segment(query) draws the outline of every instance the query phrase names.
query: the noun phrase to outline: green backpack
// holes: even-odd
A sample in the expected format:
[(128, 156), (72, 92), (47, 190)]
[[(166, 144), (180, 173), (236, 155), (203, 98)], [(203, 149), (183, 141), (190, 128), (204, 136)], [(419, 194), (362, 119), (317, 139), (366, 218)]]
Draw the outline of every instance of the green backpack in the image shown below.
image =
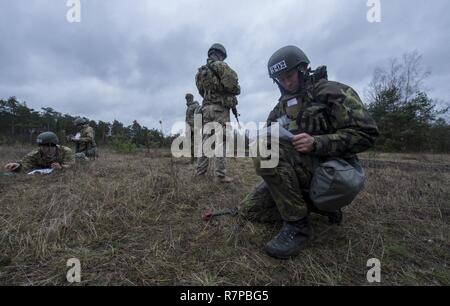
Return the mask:
[(220, 91), (221, 87), (220, 80), (209, 64), (199, 67), (196, 77), (196, 85), (202, 95), (203, 98), (208, 98), (208, 96), (215, 93)]
[(333, 212), (337, 211), (341, 208), (350, 204), (364, 187), (365, 177), (363, 169), (356, 158), (351, 163), (341, 158), (332, 158), (317, 167), (314, 173), (310, 187), (309, 194), (311, 200), (316, 208), (325, 212)]

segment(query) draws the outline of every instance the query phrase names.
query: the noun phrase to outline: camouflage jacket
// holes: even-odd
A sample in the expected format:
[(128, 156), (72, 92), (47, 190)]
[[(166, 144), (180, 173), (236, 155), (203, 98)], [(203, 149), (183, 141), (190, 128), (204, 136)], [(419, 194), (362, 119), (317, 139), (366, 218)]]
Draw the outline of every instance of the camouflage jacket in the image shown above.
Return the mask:
[(80, 133), (80, 137), (78, 142), (79, 146), (77, 146), (77, 151), (76, 153), (88, 151), (89, 150), (96, 147), (95, 137), (95, 133), (93, 128), (88, 125), (84, 126), (86, 127), (83, 127)]
[(236, 96), (240, 94), (240, 86), (238, 81), (238, 77), (235, 71), (230, 68), (224, 61), (215, 61), (209, 58), (206, 65), (200, 67), (195, 79), (196, 81), (196, 85), (201, 96), (204, 98), (203, 105), (214, 104), (219, 104), (229, 109), (233, 107), (237, 104)]
[(62, 146), (57, 146), (57, 150), (55, 158), (46, 158), (41, 151), (37, 149), (27, 154), (22, 160), (18, 162), (20, 166), (17, 171), (26, 171), (26, 172), (38, 169), (50, 168), (52, 163), (59, 163), (65, 168), (71, 167), (74, 163), (74, 157), (70, 148)]
[(313, 154), (320, 157), (338, 157), (349, 158), (372, 147), (379, 134), (376, 124), (367, 111), (357, 93), (349, 86), (336, 82), (321, 79), (314, 83), (310, 80), (308, 83), (306, 93), (299, 95), (283, 95), (268, 117), (269, 125), (281, 116), (286, 115), (292, 120), (287, 128), (295, 134), (306, 133), (315, 137), (316, 141), (316, 146)]
[(186, 123), (190, 125), (192, 129), (194, 126), (194, 120), (195, 110), (199, 107), (199, 103), (196, 101), (192, 101), (194, 102), (189, 102), (187, 103), (186, 118)]

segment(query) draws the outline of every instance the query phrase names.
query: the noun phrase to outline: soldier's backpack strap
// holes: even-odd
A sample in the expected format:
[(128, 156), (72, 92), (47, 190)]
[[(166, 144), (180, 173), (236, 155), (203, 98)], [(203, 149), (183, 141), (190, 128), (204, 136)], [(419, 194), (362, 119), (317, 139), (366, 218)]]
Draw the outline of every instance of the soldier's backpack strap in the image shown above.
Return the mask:
[[(200, 67), (199, 70), (199, 75), (201, 79), (201, 86), (203, 87), (204, 93), (204, 97), (208, 97), (211, 93), (209, 92), (210, 88), (205, 88), (205, 82), (206, 81), (208, 80), (209, 83), (208, 76), (207, 77), (208, 71), (213, 73), (212, 74), (218, 78), (220, 85), (221, 79), (219, 75), (218, 75), (217, 71), (214, 70), (208, 62), (207, 64)], [(206, 86), (206, 87), (210, 87), (208, 86)]]
[[(320, 80), (324, 80), (328, 81), (328, 79), (327, 66), (323, 65), (318, 67), (315, 70), (311, 71), (310, 79), (311, 83), (311, 89), (310, 94), (311, 94), (310, 98), (316, 103), (320, 102), (317, 98), (316, 85)], [(327, 103), (325, 103), (326, 109), (326, 116), (324, 117), (328, 126), (331, 127), (330, 113), (331, 113), (330, 105)]]
[[(222, 80), (218, 72), (214, 69), (210, 63), (207, 63), (206, 65), (211, 72), (216, 76), (219, 81), (219, 85), (222, 90), (223, 90)], [(222, 101), (222, 106), (227, 107), (232, 109), (236, 107), (237, 103), (237, 99), (233, 96), (232, 101), (233, 99), (232, 105), (229, 105), (230, 104), (225, 101)], [(236, 119), (238, 120), (237, 117), (239, 115), (235, 114)], [(227, 105), (228, 104), (228, 107)]]

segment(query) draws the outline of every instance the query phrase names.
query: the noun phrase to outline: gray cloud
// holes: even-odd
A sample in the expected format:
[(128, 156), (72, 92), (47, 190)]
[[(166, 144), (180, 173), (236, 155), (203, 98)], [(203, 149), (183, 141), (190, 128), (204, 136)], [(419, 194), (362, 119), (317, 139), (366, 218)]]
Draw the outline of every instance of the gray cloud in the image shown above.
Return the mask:
[(197, 68), (204, 63), (207, 49), (213, 42), (222, 42), (229, 51), (228, 63), (238, 72), (242, 88), (239, 106), (243, 121), (264, 120), (278, 98), (277, 88), (267, 76), (266, 63), (271, 54), (282, 45), (295, 44), (307, 51), (314, 65), (328, 64), (330, 78), (352, 85), (362, 96), (375, 68), (385, 63), (390, 58), (415, 49), (423, 54), (424, 63), (433, 73), (427, 84), (433, 96), (447, 103), (450, 99), (448, 54), (450, 54), (449, 35), (450, 22), (444, 15), (450, 8), (450, 3), (445, 0), (436, 0), (431, 3), (404, 0), (388, 1), (382, 0), (382, 23), (371, 24), (366, 21), (367, 6), (365, 0), (273, 1), (252, 0), (248, 1), (145, 1), (141, 0), (121, 1), (82, 0), (82, 22), (76, 25), (66, 22), (66, 0), (45, 0), (23, 1), (4, 0), (0, 5), (0, 97), (16, 96), (35, 108), (50, 106), (62, 112), (108, 121), (117, 119), (129, 125), (134, 119), (150, 127), (159, 127), (158, 121), (163, 119), (166, 132), (172, 123), (184, 118), (184, 93), (193, 92), (199, 100), (194, 81)]

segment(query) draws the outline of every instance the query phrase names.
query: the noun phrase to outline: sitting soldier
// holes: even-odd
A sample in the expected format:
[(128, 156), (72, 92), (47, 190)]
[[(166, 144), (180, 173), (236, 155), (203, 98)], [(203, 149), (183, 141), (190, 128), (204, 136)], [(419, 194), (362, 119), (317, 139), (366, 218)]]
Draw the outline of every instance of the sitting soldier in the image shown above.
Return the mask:
[(75, 151), (75, 158), (78, 160), (88, 160), (89, 157), (93, 158), (97, 157), (97, 151), (95, 139), (95, 133), (93, 128), (89, 126), (88, 120), (81, 118), (77, 118), (74, 123), (79, 130), (79, 137), (72, 137), (70, 140), (76, 144)]

